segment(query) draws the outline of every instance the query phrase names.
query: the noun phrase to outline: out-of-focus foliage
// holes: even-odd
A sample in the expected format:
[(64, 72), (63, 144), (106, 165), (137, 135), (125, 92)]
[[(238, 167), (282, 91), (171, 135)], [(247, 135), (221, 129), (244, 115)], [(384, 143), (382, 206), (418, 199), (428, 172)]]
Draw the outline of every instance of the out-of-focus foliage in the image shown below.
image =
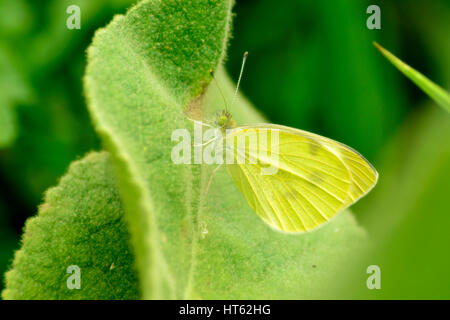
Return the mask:
[(368, 30), (366, 26), (366, 3), (361, 1), (279, 1), (275, 6), (272, 0), (246, 2), (237, 13), (229, 63), (230, 69), (236, 74), (240, 64), (241, 52), (248, 50), (249, 56), (246, 73), (242, 85), (243, 90), (258, 108), (266, 114), (271, 121), (319, 133), (350, 145), (372, 160), (400, 122), (405, 112), (405, 96), (398, 81), (399, 75), (381, 59), (371, 43), (375, 39), (380, 39), (396, 48), (397, 18), (391, 17), (397, 9), (387, 2), (382, 6), (383, 18), (382, 31)]
[[(346, 278), (346, 283), (337, 283), (336, 298), (415, 299), (449, 299), (450, 257), (447, 253), (450, 242), (449, 223), (449, 216), (450, 201), (447, 194), (450, 189), (450, 118), (445, 111), (428, 103), (427, 108), (414, 113), (402, 127), (395, 139), (386, 146), (379, 165), (383, 178), (368, 201), (361, 204), (359, 211), (364, 212), (361, 223), (366, 227), (372, 240), (372, 249), (367, 251), (365, 255), (353, 263), (349, 272), (355, 276)], [(368, 276), (366, 270), (368, 265), (378, 265), (381, 269), (381, 290), (367, 290), (365, 283)]]
[[(381, 1), (340, 1), (286, 0), (275, 2), (266, 0), (236, 1), (233, 35), (226, 65), (232, 75), (237, 77), (243, 52), (248, 50), (250, 54), (242, 85), (243, 90), (257, 108), (264, 112), (272, 122), (296, 127), (319, 133), (353, 146), (372, 161), (380, 172), (380, 185), (355, 207), (356, 216), (373, 237), (375, 250), (367, 253), (369, 259), (355, 257), (356, 282), (348, 287), (354, 297), (449, 297), (448, 260), (448, 239), (444, 234), (450, 226), (448, 191), (448, 157), (441, 145), (450, 139), (450, 131), (443, 122), (444, 112), (430, 109), (439, 108), (380, 56), (371, 43), (376, 40), (449, 91), (450, 85), (450, 2), (445, 0)], [(99, 144), (87, 115), (81, 84), (85, 65), (85, 51), (95, 30), (110, 21), (114, 13), (123, 13), (135, 0), (48, 0), (44, 1), (0, 0), (0, 142), (0, 177), (0, 279), (12, 258), (25, 218), (36, 213), (44, 191), (66, 171), (69, 163), (89, 150), (98, 148)], [(381, 292), (369, 292), (365, 286), (365, 267), (367, 263), (380, 265), (383, 277)], [(82, 30), (69, 30), (65, 27), (66, 9), (69, 4), (78, 4), (82, 11)], [(382, 30), (366, 29), (366, 9), (370, 3), (381, 6)]]
[[(12, 250), (19, 248), (19, 242), (18, 244), (19, 237), (10, 227), (6, 218), (6, 209), (3, 203), (0, 201), (0, 266), (1, 278), (3, 281), (3, 274), (5, 273), (7, 266), (11, 265), (12, 259)], [(2, 284), (0, 287), (3, 287), (3, 282)]]
[(4, 148), (12, 143), (16, 137), (17, 133), (15, 112), (14, 107), (15, 102), (18, 100), (26, 99), (28, 92), (26, 85), (21, 78), (19, 73), (15, 67), (16, 63), (7, 48), (0, 45), (0, 89), (1, 87), (0, 96), (0, 148)]
[[(0, 289), (3, 284), (3, 274), (10, 261), (25, 219), (37, 212), (37, 205), (41, 202), (44, 191), (49, 187), (56, 184), (59, 178), (67, 169), (70, 162), (88, 151), (99, 147), (99, 143), (89, 120), (82, 90), (82, 78), (85, 66), (85, 51), (96, 29), (106, 24), (114, 14), (122, 13), (136, 1), (130, 0), (117, 0), (113, 1), (101, 0), (48, 0), (44, 1), (0, 0), (0, 198), (4, 209), (0, 210), (3, 226), (8, 232), (2, 233), (2, 249), (0, 253)], [(73, 4), (81, 7), (81, 30), (70, 30), (66, 29), (66, 8)]]

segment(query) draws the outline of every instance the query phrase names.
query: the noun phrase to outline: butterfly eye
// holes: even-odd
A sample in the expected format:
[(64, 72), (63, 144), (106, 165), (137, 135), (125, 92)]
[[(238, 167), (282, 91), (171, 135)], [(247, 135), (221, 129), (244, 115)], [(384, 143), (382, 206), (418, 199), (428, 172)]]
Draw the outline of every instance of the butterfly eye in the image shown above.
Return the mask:
[(226, 122), (227, 124), (228, 118), (224, 115), (223, 115), (219, 117), (217, 121), (217, 124), (221, 127), (225, 126)]

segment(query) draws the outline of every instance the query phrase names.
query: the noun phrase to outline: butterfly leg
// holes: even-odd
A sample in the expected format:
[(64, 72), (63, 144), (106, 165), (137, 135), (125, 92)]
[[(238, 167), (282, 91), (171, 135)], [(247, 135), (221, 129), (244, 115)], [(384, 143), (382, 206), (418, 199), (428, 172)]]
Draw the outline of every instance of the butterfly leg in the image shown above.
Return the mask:
[[(220, 169), (224, 162), (222, 162), (215, 168), (213, 170), (209, 179), (206, 187), (205, 196), (207, 195), (213, 179), (216, 172)], [(216, 149), (216, 144), (219, 139), (216, 138), (214, 142), (213, 142), (214, 144), (213, 149)], [(218, 138), (220, 138), (219, 136)]]
[(223, 164), (224, 163), (220, 164), (215, 168), (213, 170), (207, 184), (205, 194), (205, 198), (208, 193), (210, 187), (214, 176), (216, 172), (220, 169)]
[(219, 138), (217, 137), (215, 137), (201, 144), (193, 144), (194, 147), (203, 146), (215, 141)]

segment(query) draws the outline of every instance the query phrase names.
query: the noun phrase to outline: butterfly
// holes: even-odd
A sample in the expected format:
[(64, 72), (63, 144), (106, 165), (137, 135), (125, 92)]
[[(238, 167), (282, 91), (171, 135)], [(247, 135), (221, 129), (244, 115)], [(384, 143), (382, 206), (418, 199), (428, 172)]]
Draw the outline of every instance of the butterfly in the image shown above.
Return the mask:
[[(232, 161), (225, 162), (229, 174), (249, 205), (264, 222), (280, 231), (294, 233), (310, 231), (323, 224), (368, 193), (377, 184), (378, 172), (362, 155), (352, 148), (331, 139), (305, 131), (280, 125), (263, 123), (240, 126), (236, 125), (225, 103), (226, 109), (216, 113), (215, 126), (224, 136), (219, 139), (212, 139), (226, 145), (227, 159)], [(246, 51), (243, 61), (232, 105), (236, 97), (248, 53)], [(264, 172), (269, 168), (274, 170)], [(235, 141), (242, 141), (241, 145)], [(210, 71), (214, 80), (214, 74)]]

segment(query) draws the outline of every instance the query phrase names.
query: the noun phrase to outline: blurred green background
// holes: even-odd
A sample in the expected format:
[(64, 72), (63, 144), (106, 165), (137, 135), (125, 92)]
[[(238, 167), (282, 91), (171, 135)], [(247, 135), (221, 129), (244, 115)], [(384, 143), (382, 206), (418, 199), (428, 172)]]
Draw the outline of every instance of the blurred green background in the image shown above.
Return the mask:
[[(354, 206), (355, 216), (368, 232), (373, 246), (363, 256), (356, 256), (349, 264), (350, 274), (329, 293), (336, 298), (438, 298), (450, 298), (450, 200), (447, 195), (450, 190), (450, 116), (398, 72), (371, 44), (374, 40), (448, 90), (450, 86), (450, 5), (449, 0), (371, 1), (254, 0), (250, 1), (237, 0), (233, 30), (226, 65), (232, 77), (237, 78), (244, 50), (250, 53), (241, 89), (271, 122), (300, 128), (324, 135), (352, 146), (368, 158), (380, 172), (380, 183), (365, 199)], [(0, 0), (0, 290), (3, 283), (3, 274), (11, 262), (14, 250), (18, 248), (24, 220), (35, 213), (45, 190), (56, 183), (71, 161), (81, 157), (89, 150), (101, 148), (92, 127), (86, 109), (82, 86), (86, 50), (96, 29), (107, 24), (114, 14), (125, 12), (136, 1), (124, 0), (40, 0)], [(66, 8), (73, 3), (81, 7), (81, 30), (66, 29)], [(366, 26), (366, 9), (372, 3), (381, 7), (381, 30), (369, 30)], [(367, 265), (380, 265), (382, 290), (367, 290)]]

